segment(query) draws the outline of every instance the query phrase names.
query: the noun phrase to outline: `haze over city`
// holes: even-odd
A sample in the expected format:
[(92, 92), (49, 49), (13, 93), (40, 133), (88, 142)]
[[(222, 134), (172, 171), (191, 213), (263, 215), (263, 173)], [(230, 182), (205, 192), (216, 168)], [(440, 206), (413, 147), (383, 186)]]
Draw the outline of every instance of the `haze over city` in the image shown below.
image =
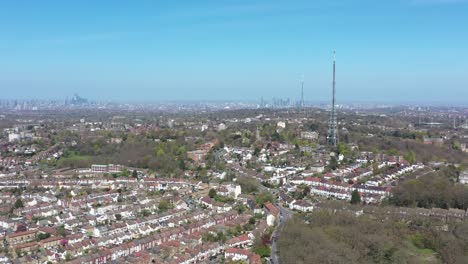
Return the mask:
[(0, 45), (0, 83), (2, 99), (64, 99), (77, 93), (92, 100), (129, 102), (177, 100), (222, 100), (259, 101), (262, 96), (266, 99), (277, 98), (300, 99), (300, 80), (304, 78), (304, 96), (306, 101), (330, 101), (332, 50), (337, 50), (337, 102), (371, 102), (404, 103), (408, 102), (465, 104), (468, 93), (468, 37), (466, 33), (468, 2), (462, 0), (320, 1), (159, 1), (39, 1), (3, 2), (0, 7), (0, 28), (3, 36)]
[(152, 0), (82, 0), (78, 1), (24, 0), (0, 2), (0, 264), (307, 264), (340, 263), (455, 264), (468, 262), (468, 0), (319, 0), (315, 1), (243, 0), (156, 1)]

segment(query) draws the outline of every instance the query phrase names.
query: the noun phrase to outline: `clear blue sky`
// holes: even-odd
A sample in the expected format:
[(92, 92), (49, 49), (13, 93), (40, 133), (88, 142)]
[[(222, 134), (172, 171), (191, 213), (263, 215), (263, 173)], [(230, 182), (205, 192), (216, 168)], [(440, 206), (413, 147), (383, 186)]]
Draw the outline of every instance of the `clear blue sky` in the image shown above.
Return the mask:
[(299, 79), (304, 75), (306, 100), (328, 100), (330, 95), (332, 50), (337, 49), (337, 101), (385, 101), (466, 102), (468, 97), (468, 0), (358, 0), (276, 1), (272, 0), (248, 1), (199, 0), (195, 1), (102, 1), (75, 1), (19, 0), (0, 2), (0, 98), (51, 98), (62, 99), (76, 92), (85, 97), (101, 100), (140, 101), (209, 99), (214, 100), (231, 99), (240, 100), (278, 97), (298, 99), (300, 95)]

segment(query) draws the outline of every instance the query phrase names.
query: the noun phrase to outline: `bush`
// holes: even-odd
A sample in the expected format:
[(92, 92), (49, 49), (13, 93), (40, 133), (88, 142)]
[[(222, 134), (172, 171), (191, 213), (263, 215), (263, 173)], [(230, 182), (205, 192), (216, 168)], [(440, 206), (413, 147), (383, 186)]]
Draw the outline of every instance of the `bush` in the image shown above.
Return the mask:
[(269, 201), (269, 202), (273, 202), (274, 199), (272, 194), (271, 193), (267, 191), (263, 191), (263, 192), (257, 195), (255, 199), (257, 204), (259, 205), (263, 205), (265, 203)]
[(258, 191), (258, 187), (259, 185), (256, 179), (255, 179), (251, 177), (239, 177), (238, 179), (237, 177), (237, 182), (241, 187), (243, 192), (248, 193), (250, 193)]
[(270, 257), (271, 253), (271, 250), (269, 246), (267, 245), (263, 245), (265, 246), (261, 246), (256, 248), (255, 247), (253, 251), (257, 254), (261, 256), (262, 258), (265, 257)]
[[(450, 232), (440, 231), (440, 224), (447, 224), (422, 217), (417, 217), (409, 221), (402, 221), (399, 215), (389, 215), (387, 209), (376, 209), (370, 213), (357, 216), (349, 211), (319, 210), (290, 219), (281, 231), (278, 242), (281, 263), (417, 263), (450, 263), (463, 263), (468, 257), (468, 222), (449, 223)], [(343, 203), (337, 203), (338, 208), (343, 208)], [(415, 247), (407, 246), (412, 243)]]

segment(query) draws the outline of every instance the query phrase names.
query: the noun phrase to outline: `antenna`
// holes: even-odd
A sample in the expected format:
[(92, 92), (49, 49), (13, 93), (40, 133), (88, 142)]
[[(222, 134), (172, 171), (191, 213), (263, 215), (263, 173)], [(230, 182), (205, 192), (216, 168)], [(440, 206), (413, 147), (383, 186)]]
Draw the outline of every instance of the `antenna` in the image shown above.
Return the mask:
[(303, 110), (304, 106), (304, 75), (302, 75), (301, 82), (301, 107)]
[(332, 146), (336, 146), (338, 141), (337, 122), (336, 112), (335, 105), (335, 100), (336, 86), (335, 88), (336, 83), (335, 79), (336, 69), (336, 53), (334, 49), (333, 54), (333, 72), (332, 93), (332, 106), (330, 114), (329, 125), (327, 139), (327, 143)]

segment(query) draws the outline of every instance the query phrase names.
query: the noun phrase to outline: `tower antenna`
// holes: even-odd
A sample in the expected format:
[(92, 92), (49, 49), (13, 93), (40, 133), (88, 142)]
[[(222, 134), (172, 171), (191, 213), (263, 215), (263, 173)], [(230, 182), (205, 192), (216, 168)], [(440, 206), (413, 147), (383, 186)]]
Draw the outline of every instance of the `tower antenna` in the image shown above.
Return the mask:
[(332, 92), (332, 102), (330, 115), (328, 131), (327, 140), (328, 145), (334, 146), (336, 147), (338, 142), (337, 121), (335, 102), (336, 87), (336, 82), (335, 78), (336, 72), (336, 53), (337, 52), (333, 51), (333, 71)]
[(302, 75), (301, 82), (301, 108), (303, 111), (304, 107), (304, 75)]

